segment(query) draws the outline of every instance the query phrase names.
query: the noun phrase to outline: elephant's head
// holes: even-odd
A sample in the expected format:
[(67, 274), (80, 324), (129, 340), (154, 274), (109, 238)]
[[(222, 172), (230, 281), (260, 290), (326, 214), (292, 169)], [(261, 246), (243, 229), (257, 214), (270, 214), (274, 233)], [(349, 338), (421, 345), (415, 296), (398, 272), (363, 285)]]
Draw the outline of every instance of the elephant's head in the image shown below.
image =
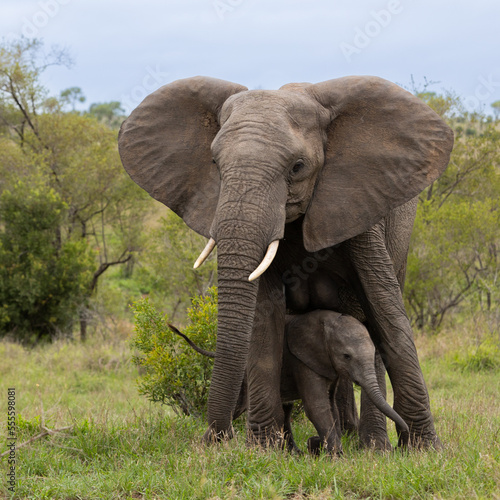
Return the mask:
[(305, 249), (315, 251), (336, 244), (365, 231), (379, 220), (392, 208), (405, 203), (437, 178), (447, 165), (453, 140), (451, 131), (433, 111), (417, 98), (394, 84), (375, 77), (346, 77), (315, 84), (289, 84), (277, 91), (249, 90), (240, 85), (211, 78), (195, 77), (168, 84), (147, 97), (122, 125), (119, 138), (119, 150), (125, 168), (134, 181), (182, 217), (189, 226), (218, 245), (219, 314), (217, 347), (208, 408), (209, 419), (215, 431), (228, 431), (244, 373), (256, 304), (257, 280), (252, 282), (270, 263), (272, 256), (268, 254), (263, 265), (259, 265), (271, 243), (283, 237), (285, 224), (303, 215), (303, 236)]
[(337, 380), (339, 375), (348, 377), (363, 389), (375, 406), (385, 415), (393, 420), (397, 425), (399, 431), (407, 434), (409, 430), (407, 425), (398, 413), (386, 402), (378, 384), (375, 366), (375, 347), (365, 326), (353, 317), (330, 311), (324, 311), (319, 310), (308, 314), (291, 317), (287, 326), (287, 342), (290, 352), (312, 370), (330, 380)]

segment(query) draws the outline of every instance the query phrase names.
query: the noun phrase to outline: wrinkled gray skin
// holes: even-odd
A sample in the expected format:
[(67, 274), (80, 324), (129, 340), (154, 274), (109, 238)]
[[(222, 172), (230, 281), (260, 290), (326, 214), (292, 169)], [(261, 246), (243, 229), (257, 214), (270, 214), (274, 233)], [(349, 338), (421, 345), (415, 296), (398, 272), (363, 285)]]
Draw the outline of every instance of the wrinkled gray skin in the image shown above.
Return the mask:
[[(246, 369), (248, 376), (249, 403), (248, 426), (255, 439), (264, 445), (279, 438), (285, 420), (280, 398), (280, 379), (286, 308), (296, 314), (318, 309), (333, 309), (365, 321), (383, 362), (379, 362), (379, 383), (383, 385), (383, 365), (387, 369), (395, 394), (394, 408), (410, 428), (410, 444), (439, 447), (430, 409), (429, 399), (402, 299), (406, 257), (416, 204), (413, 199), (445, 170), (453, 144), (453, 133), (440, 117), (416, 97), (384, 79), (360, 76), (340, 78), (316, 84), (289, 84), (278, 90), (249, 90), (238, 84), (205, 77), (188, 78), (166, 85), (147, 97), (122, 125), (118, 144), (124, 167), (135, 182), (182, 217), (191, 228), (217, 242), (219, 305), (216, 355), (209, 397), (207, 442), (229, 433), (233, 414)], [(383, 448), (388, 441), (383, 416), (366, 398), (362, 399), (360, 437)], [(279, 250), (270, 268), (258, 279), (249, 283), (248, 278), (261, 261), (270, 242), (280, 239)], [(352, 387), (344, 399), (352, 402)]]
[[(375, 348), (368, 332), (364, 325), (352, 317), (327, 310), (319, 310), (299, 315), (287, 316), (286, 321), (280, 391), (281, 397), (285, 412), (285, 430), (287, 445), (290, 450), (299, 450), (294, 443), (290, 420), (292, 406), (288, 404), (301, 398), (307, 416), (316, 428), (319, 437), (309, 439), (309, 450), (315, 452), (320, 445), (328, 452), (337, 454), (342, 453), (340, 421), (336, 404), (331, 405), (330, 397), (336, 390), (340, 376), (347, 377), (361, 387), (374, 405), (385, 415), (393, 420), (403, 432), (408, 433), (408, 427), (398, 414), (389, 406), (378, 385), (375, 367)], [(234, 415), (234, 419), (245, 411), (247, 406), (246, 395), (248, 388), (243, 384)], [(214, 353), (201, 349), (175, 328), (171, 326), (172, 330), (182, 336), (199, 353), (213, 357)]]

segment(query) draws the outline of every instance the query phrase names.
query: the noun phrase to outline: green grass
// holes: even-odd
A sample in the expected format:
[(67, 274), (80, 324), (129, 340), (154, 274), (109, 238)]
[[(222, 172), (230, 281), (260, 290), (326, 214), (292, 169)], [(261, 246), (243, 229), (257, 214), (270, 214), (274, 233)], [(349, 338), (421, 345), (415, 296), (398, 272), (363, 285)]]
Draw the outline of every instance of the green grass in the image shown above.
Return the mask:
[[(39, 433), (42, 413), (47, 427), (55, 429), (69, 425), (75, 426), (63, 436), (47, 436), (17, 450), (17, 488), (13, 498), (42, 499), (230, 499), (259, 499), (401, 498), (500, 499), (500, 371), (496, 369), (463, 370), (454, 362), (470, 353), (470, 341), (451, 332), (432, 338), (417, 338), (437, 430), (444, 444), (442, 452), (397, 451), (385, 454), (357, 449), (352, 442), (346, 441), (344, 458), (296, 456), (277, 450), (264, 450), (246, 447), (243, 423), (238, 425), (236, 440), (213, 447), (204, 447), (199, 443), (206, 424), (193, 419), (177, 417), (167, 408), (152, 404), (138, 395), (135, 384), (136, 370), (129, 361), (130, 353), (123, 334), (109, 338), (95, 337), (86, 345), (63, 342), (29, 351), (15, 344), (0, 343), (1, 377), (0, 427), (6, 429), (7, 387), (16, 387), (16, 407), (19, 417), (18, 444)], [(307, 437), (313, 434), (312, 426), (301, 417), (293, 426), (298, 443), (304, 448)], [(0, 498), (7, 498), (5, 466), (0, 481)], [(391, 441), (396, 442), (395, 430), (390, 426)], [(497, 354), (489, 349), (488, 356)]]

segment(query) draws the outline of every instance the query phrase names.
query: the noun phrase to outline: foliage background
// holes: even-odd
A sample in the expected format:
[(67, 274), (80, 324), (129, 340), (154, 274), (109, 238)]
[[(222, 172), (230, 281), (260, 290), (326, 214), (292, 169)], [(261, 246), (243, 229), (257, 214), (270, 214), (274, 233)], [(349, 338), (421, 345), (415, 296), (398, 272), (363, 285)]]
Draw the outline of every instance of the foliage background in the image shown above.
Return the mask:
[[(500, 359), (499, 221), (500, 169), (499, 117), (464, 111), (460, 97), (414, 88), (414, 92), (445, 118), (455, 132), (455, 146), (447, 172), (421, 195), (408, 261), (405, 298), (429, 391), (438, 432), (446, 445), (443, 453), (379, 455), (356, 449), (355, 443), (345, 443), (346, 457), (337, 463), (328, 458), (292, 457), (280, 452), (264, 453), (245, 447), (244, 427), (237, 429), (237, 439), (220, 449), (203, 449), (197, 441), (206, 427), (198, 417), (203, 415), (212, 361), (195, 353), (166, 328), (166, 320), (174, 322), (204, 349), (214, 350), (216, 261), (214, 254), (198, 272), (191, 267), (206, 241), (189, 230), (178, 217), (145, 195), (123, 172), (115, 141), (124, 114), (119, 102), (91, 103), (86, 111), (76, 111), (86, 98), (78, 86), (63, 90), (59, 96), (51, 96), (39, 81), (47, 65), (71, 63), (64, 51), (46, 50), (40, 41), (24, 39), (0, 46), (0, 331), (1, 379), (18, 388), (18, 438), (30, 443), (18, 450), (21, 473), (15, 498), (292, 498), (497, 498), (500, 482), (498, 390)], [(294, 423), (299, 444), (313, 432), (305, 418)], [(42, 428), (56, 429), (70, 423), (70, 429), (39, 438)], [(131, 339), (133, 302), (136, 332)], [(5, 428), (5, 412), (0, 412), (0, 424)]]
[[(33, 342), (62, 335), (86, 338), (88, 327), (93, 332), (111, 327), (116, 321), (130, 319), (129, 304), (145, 296), (172, 321), (182, 326), (188, 323), (187, 309), (193, 296), (204, 296), (216, 282), (216, 260), (214, 254), (200, 270), (194, 271), (192, 265), (205, 243), (204, 238), (189, 230), (177, 216), (150, 198), (131, 181), (122, 168), (116, 146), (117, 129), (124, 118), (120, 102), (92, 103), (85, 112), (75, 111), (86, 100), (83, 92), (78, 86), (63, 90), (59, 96), (51, 96), (40, 82), (41, 75), (50, 65), (71, 65), (71, 60), (64, 50), (45, 49), (41, 41), (22, 39), (0, 47), (0, 238), (2, 242), (0, 334)], [(429, 90), (427, 80), (422, 89), (414, 85), (413, 91), (448, 122), (455, 132), (455, 145), (449, 166), (444, 175), (421, 194), (409, 256), (405, 292), (408, 313), (415, 327), (434, 333), (473, 314), (486, 314), (492, 331), (499, 330), (499, 259), (500, 225), (498, 201), (500, 197), (500, 134), (498, 117), (466, 112), (459, 97), (448, 93), (437, 94)], [(28, 215), (37, 196), (37, 222)], [(38, 319), (27, 320), (26, 313), (29, 309), (40, 312)], [(37, 228), (42, 220), (37, 250), (27, 247), (35, 244)]]

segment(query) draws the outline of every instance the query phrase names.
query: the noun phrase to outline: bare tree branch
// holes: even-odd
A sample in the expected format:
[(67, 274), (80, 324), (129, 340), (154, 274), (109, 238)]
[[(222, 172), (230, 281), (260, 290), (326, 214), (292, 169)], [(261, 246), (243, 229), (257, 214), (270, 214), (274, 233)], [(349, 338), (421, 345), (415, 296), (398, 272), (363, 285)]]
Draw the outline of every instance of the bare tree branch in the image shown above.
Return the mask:
[(95, 273), (94, 273), (92, 281), (90, 287), (90, 291), (94, 290), (97, 284), (98, 278), (110, 267), (114, 265), (122, 264), (128, 262), (132, 258), (131, 254), (124, 258), (124, 255), (130, 250), (126, 249), (116, 261), (108, 262), (101, 263), (99, 267)]

